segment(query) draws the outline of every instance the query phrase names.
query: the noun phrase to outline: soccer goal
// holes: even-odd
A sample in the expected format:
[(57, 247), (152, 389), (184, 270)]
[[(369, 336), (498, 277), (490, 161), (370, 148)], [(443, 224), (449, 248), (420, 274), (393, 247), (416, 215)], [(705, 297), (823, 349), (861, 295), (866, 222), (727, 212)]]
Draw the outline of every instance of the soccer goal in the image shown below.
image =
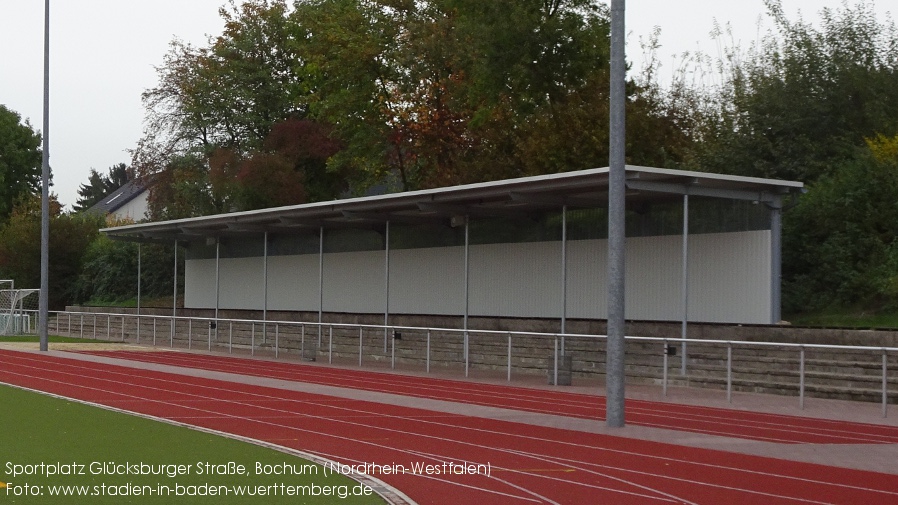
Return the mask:
[(22, 335), (35, 333), (39, 300), (39, 289), (14, 289), (14, 282), (10, 280), (0, 280), (0, 335)]

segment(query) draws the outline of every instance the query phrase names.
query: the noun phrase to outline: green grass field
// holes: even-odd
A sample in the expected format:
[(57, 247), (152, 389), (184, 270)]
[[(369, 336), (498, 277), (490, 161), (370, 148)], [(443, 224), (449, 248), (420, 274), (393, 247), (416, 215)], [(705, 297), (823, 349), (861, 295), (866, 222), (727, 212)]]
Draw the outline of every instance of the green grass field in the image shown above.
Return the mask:
[[(227, 438), (0, 385), (0, 483), (0, 504), (217, 504), (320, 504), (331, 503), (364, 504), (385, 503), (376, 494), (352, 496), (362, 490), (359, 484), (343, 476), (325, 475), (323, 467), (281, 452)], [(162, 475), (117, 475), (128, 468), (106, 466), (110, 461), (141, 472), (153, 468), (164, 470)], [(269, 465), (280, 470), (291, 469), (295, 475), (258, 475), (256, 465)], [(240, 485), (246, 496), (196, 496), (203, 493), (233, 491)], [(64, 488), (70, 493), (87, 493), (81, 496), (51, 496), (52, 492), (61, 493)], [(302, 496), (302, 486), (312, 486), (307, 489), (319, 496)], [(46, 475), (80, 470), (84, 475)], [(240, 473), (235, 465), (244, 465), (245, 471)], [(291, 491), (290, 485), (297, 495), (283, 496)], [(323, 495), (328, 489), (332, 496)]]
[(898, 313), (885, 311), (881, 312), (872, 312), (860, 310), (844, 309), (835, 309), (828, 311), (814, 313), (787, 315), (785, 319), (798, 326), (808, 326), (838, 328), (877, 329), (898, 329)]

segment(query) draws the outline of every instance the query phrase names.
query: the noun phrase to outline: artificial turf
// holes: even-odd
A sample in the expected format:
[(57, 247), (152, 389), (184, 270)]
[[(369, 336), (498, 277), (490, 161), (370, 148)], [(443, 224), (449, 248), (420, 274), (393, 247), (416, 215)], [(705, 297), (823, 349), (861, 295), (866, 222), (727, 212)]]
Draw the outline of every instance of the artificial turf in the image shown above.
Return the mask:
[[(384, 503), (378, 495), (352, 496), (354, 490), (361, 491), (358, 483), (340, 475), (324, 475), (324, 468), (289, 454), (220, 436), (61, 399), (0, 384), (0, 483), (0, 504), (224, 504), (318, 504), (331, 503), (364, 504)], [(293, 475), (257, 475), (257, 464), (265, 465)], [(242, 485), (245, 496), (196, 496), (205, 492), (235, 492)], [(51, 489), (61, 493), (63, 485), (72, 493), (85, 492), (82, 496), (51, 496)], [(162, 475), (118, 474), (131, 471), (152, 473), (154, 468), (166, 470)], [(84, 475), (46, 475), (73, 471)], [(235, 465), (243, 465), (245, 470), (241, 475)], [(287, 497), (292, 485), (296, 495)], [(31, 473), (14, 476), (16, 470)], [(127, 466), (108, 467), (109, 462)], [(303, 496), (304, 491), (318, 496)], [(189, 473), (174, 476), (183, 470)]]

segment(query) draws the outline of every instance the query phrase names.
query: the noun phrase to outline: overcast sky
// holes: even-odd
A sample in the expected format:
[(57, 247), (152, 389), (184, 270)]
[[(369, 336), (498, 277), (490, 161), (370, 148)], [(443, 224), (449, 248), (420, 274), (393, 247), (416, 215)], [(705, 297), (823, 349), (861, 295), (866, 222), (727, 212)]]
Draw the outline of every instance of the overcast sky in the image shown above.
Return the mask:
[[(130, 160), (127, 150), (133, 148), (141, 135), (143, 112), (139, 94), (157, 83), (154, 67), (160, 64), (170, 41), (176, 38), (196, 44), (204, 44), (207, 34), (218, 35), (223, 26), (217, 10), (226, 0), (159, 0), (147, 1), (101, 0), (51, 1), (51, 85), (50, 154), (54, 177), (54, 191), (68, 208), (76, 202), (78, 186), (86, 181), (91, 167), (105, 173), (109, 166)], [(717, 42), (710, 37), (716, 19), (720, 25), (731, 24), (735, 42), (746, 48), (772, 25), (764, 14), (763, 0), (627, 0), (628, 58), (638, 69), (644, 61), (637, 42), (650, 34), (654, 26), (661, 26), (659, 58), (666, 78), (682, 52), (699, 50), (713, 57), (719, 53)], [(43, 2), (38, 0), (0, 0), (0, 102), (29, 120), (35, 129), (42, 129)], [(782, 0), (786, 12), (793, 20), (801, 10), (805, 20), (817, 21), (820, 8), (841, 6), (843, 0)], [(898, 13), (898, 0), (876, 0), (875, 7), (881, 21), (887, 12)], [(760, 19), (764, 28), (758, 29)]]

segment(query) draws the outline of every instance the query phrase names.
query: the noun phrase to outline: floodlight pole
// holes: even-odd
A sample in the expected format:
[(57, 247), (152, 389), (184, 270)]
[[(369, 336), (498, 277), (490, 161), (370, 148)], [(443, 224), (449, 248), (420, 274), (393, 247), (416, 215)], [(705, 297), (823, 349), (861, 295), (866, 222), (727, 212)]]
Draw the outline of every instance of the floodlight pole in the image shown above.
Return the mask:
[(625, 81), (626, 77), (625, 46), (625, 0), (611, 0), (611, 81), (610, 86), (609, 175), (608, 278), (608, 310), (606, 368), (606, 426), (616, 428), (623, 427), (625, 423), (625, 291), (625, 218), (626, 168), (625, 153), (625, 102), (626, 96)]
[(42, 183), (41, 216), (40, 290), (39, 301), (39, 315), (38, 319), (40, 346), (40, 351), (48, 351), (48, 324), (49, 248), (49, 179), (50, 175), (49, 160), (49, 26), (49, 0), (45, 0), (44, 55), (44, 97), (42, 143)]
[(141, 244), (142, 243), (138, 242), (138, 251), (137, 288), (137, 295), (136, 312), (137, 316), (141, 316), (141, 294), (142, 260), (142, 249)]

